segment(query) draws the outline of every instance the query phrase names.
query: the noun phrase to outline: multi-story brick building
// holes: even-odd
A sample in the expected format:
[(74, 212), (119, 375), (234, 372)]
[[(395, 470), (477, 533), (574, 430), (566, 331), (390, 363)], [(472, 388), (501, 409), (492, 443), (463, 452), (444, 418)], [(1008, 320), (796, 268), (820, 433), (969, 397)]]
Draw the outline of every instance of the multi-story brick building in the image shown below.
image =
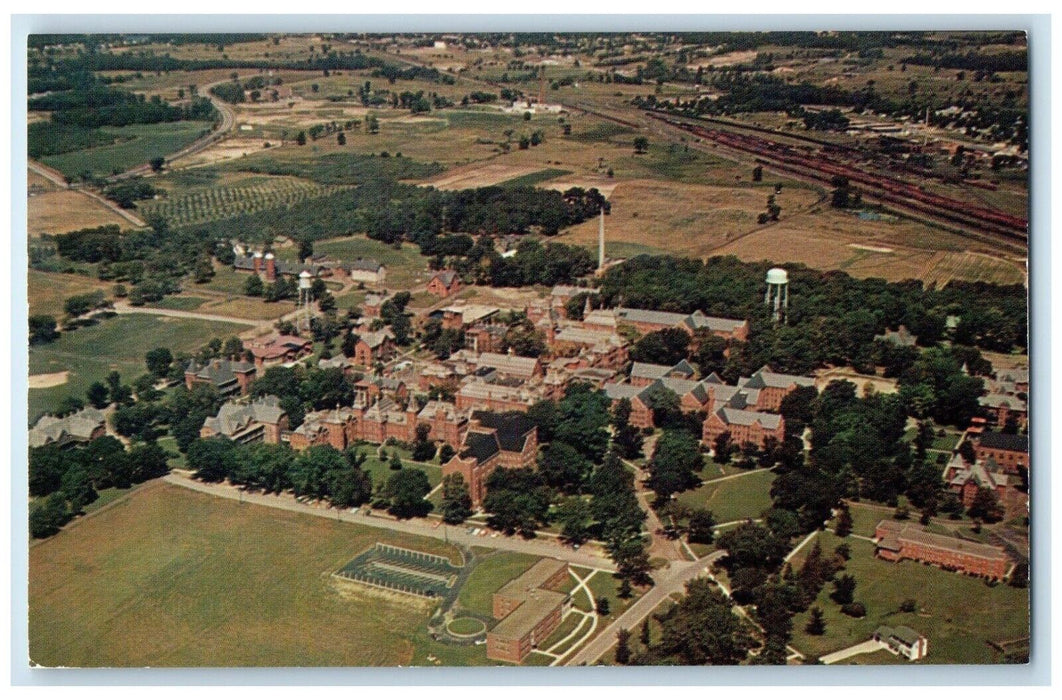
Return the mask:
[(1006, 474), (994, 460), (978, 460), (971, 464), (966, 463), (962, 456), (956, 452), (945, 467), (943, 474), (944, 484), (961, 498), (965, 508), (969, 508), (973, 503), (980, 488), (988, 488), (994, 492), (1002, 505), (1010, 512), (1019, 511), (1028, 507), (1028, 495), (1021, 490), (1021, 479), (1017, 476)]
[(455, 396), (455, 403), (458, 409), (463, 410), (480, 409), (499, 412), (516, 411), (526, 412), (531, 405), (536, 401), (537, 397), (518, 380), (513, 380), (509, 382), (501, 381), (493, 383), (477, 380), (473, 380), (462, 385)]
[(708, 316), (699, 310), (689, 314), (683, 314), (621, 307), (614, 310), (617, 323), (631, 325), (642, 334), (663, 330), (667, 328), (681, 328), (692, 335), (698, 330), (708, 330), (714, 335), (729, 340), (745, 341), (748, 337), (749, 328), (747, 320), (728, 319)]
[(724, 432), (730, 432), (732, 443), (738, 445), (750, 443), (762, 449), (768, 437), (772, 437), (780, 443), (784, 440), (784, 420), (781, 415), (754, 411), (749, 411), (725, 406), (709, 414), (703, 423), (702, 432), (702, 443), (712, 445), (717, 437)]
[(462, 286), (461, 280), (458, 274), (452, 270), (443, 270), (435, 272), (429, 280), (426, 286), (427, 291), (432, 294), (439, 297), (447, 297), (456, 294), (461, 290)]
[(801, 387), (815, 386), (815, 379), (807, 377), (777, 373), (770, 370), (769, 366), (764, 366), (750, 377), (746, 379), (742, 378), (738, 382), (738, 387), (758, 390), (758, 398), (756, 402), (756, 408), (760, 410), (777, 411), (780, 407), (783, 400), (788, 394)]
[(246, 395), (256, 375), (256, 369), (254, 365), (243, 361), (234, 361), (223, 359), (213, 359), (203, 365), (198, 364), (195, 360), (191, 360), (186, 367), (184, 375), (186, 387), (190, 390), (198, 383), (214, 386), (224, 398), (237, 394)]
[(1017, 395), (990, 391), (989, 393), (979, 398), (978, 403), (994, 425), (1000, 428), (1006, 427), (1008, 420), (1012, 420), (1018, 429), (1025, 429), (1028, 424), (1028, 408), (1027, 401)]
[(984, 460), (993, 459), (1007, 474), (1018, 474), (1029, 468), (1028, 436), (990, 431), (984, 431), (979, 435), (968, 438), (973, 441), (977, 460)]
[(883, 520), (875, 527), (876, 555), (888, 561), (898, 561), (908, 559), (937, 565), (945, 569), (983, 576), (997, 580), (1005, 578), (1012, 565), (1003, 548), (928, 532), (920, 526), (891, 520)]
[(491, 659), (519, 663), (554, 631), (571, 609), (570, 595), (548, 589), (566, 582), (568, 575), (567, 563), (553, 559), (542, 559), (523, 574), (508, 583), (495, 593), (492, 599), (493, 616), (499, 621), (487, 636), (487, 656)]
[(459, 472), (468, 486), (474, 507), (480, 507), (486, 494), (486, 480), (496, 468), (521, 468), (533, 465), (537, 452), (537, 428), (531, 420), (518, 412), (500, 413), (478, 411), (473, 413), (459, 452), (443, 466), (443, 476)]
[(366, 332), (359, 335), (355, 348), (354, 363), (363, 367), (372, 367), (375, 362), (388, 360), (395, 354), (396, 348), (394, 340), (394, 333), (388, 328), (373, 332)]
[(418, 424), (426, 424), (431, 428), (427, 439), (448, 444), (456, 450), (460, 447), (469, 426), (470, 419), (468, 413), (457, 409), (453, 403), (435, 400), (428, 401), (418, 414), (417, 419)]
[(270, 444), (280, 444), (281, 434), (288, 430), (288, 417), (276, 396), (268, 395), (247, 403), (228, 402), (222, 405), (216, 416), (206, 418), (200, 431), (200, 437), (205, 438), (220, 435), (242, 444), (254, 442), (264, 442)]

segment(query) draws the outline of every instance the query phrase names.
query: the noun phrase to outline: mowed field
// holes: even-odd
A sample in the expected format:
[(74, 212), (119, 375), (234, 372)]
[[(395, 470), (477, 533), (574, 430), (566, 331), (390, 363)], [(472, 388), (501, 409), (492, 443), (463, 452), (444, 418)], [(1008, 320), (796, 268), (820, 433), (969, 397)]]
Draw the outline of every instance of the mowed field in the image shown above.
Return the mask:
[(29, 375), (69, 371), (69, 381), (62, 386), (29, 391), (29, 416), (31, 420), (39, 414), (50, 411), (68, 394), (84, 399), (86, 390), (95, 381), (103, 381), (110, 371), (118, 370), (124, 382), (129, 383), (145, 372), (144, 357), (148, 350), (159, 347), (169, 348), (173, 353), (193, 352), (215, 337), (223, 339), (246, 330), (246, 326), (228, 323), (137, 314), (118, 316), (95, 325), (64, 333), (53, 343), (31, 347), (29, 351)]
[(52, 315), (58, 322), (64, 315), (63, 305), (66, 299), (72, 296), (89, 293), (100, 289), (109, 296), (114, 284), (101, 281), (95, 278), (82, 275), (47, 272), (29, 269), (27, 273), (28, 290), (27, 295), (29, 304), (28, 315), (43, 314)]
[(42, 162), (72, 177), (76, 177), (87, 170), (98, 176), (107, 176), (147, 162), (154, 156), (166, 156), (179, 150), (193, 141), (211, 128), (211, 123), (202, 121), (182, 121), (178, 122), (155, 124), (140, 124), (121, 127), (105, 127), (105, 131), (116, 135), (119, 139), (115, 144), (65, 153), (41, 158)]
[(54, 190), (27, 197), (27, 232), (29, 237), (36, 237), (45, 234), (60, 234), (85, 228), (116, 224), (123, 228), (131, 228), (133, 224), (88, 195), (78, 191), (53, 189)]
[[(758, 470), (754, 472), (737, 472), (738, 476), (720, 481), (709, 481), (698, 488), (677, 495), (678, 501), (691, 508), (706, 508), (714, 514), (716, 522), (720, 524), (748, 518), (758, 518), (763, 511), (771, 507), (770, 489), (776, 476), (771, 470)], [(705, 473), (712, 473), (710, 467)]]
[[(793, 619), (793, 646), (806, 654), (821, 655), (866, 641), (878, 625), (906, 625), (928, 638), (928, 655), (922, 663), (939, 664), (978, 664), (1001, 663), (1001, 656), (989, 643), (1015, 640), (1029, 636), (1029, 591), (1002, 584), (990, 588), (983, 580), (910, 561), (891, 563), (875, 558), (873, 543), (847, 537), (852, 555), (844, 570), (856, 578), (855, 600), (867, 606), (867, 616), (859, 620), (841, 614), (838, 605), (829, 598), (832, 586), (826, 585), (814, 604), (823, 610), (827, 632), (820, 637), (805, 633), (809, 612), (798, 614)], [(829, 531), (817, 535), (824, 552), (830, 554), (841, 541)], [(918, 608), (912, 613), (900, 612), (899, 607), (905, 599), (914, 599)], [(794, 569), (803, 561), (793, 560)]]
[(413, 636), (429, 615), (429, 607), (408, 596), (377, 594), (337, 581), (329, 575), (377, 541), (461, 559), (458, 550), (441, 542), (211, 497), (161, 483), (148, 486), (112, 508), (36, 546), (30, 550), (29, 643), (32, 662), (45, 666), (377, 666), (411, 664), (414, 660)]

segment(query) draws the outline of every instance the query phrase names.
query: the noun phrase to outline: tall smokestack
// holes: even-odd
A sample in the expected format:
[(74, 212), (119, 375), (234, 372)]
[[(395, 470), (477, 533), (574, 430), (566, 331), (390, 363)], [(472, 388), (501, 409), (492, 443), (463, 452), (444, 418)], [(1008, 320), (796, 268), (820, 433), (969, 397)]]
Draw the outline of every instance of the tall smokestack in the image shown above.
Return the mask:
[(603, 206), (600, 210), (599, 225), (599, 261), (598, 270), (603, 272), (605, 265), (605, 236), (604, 209)]

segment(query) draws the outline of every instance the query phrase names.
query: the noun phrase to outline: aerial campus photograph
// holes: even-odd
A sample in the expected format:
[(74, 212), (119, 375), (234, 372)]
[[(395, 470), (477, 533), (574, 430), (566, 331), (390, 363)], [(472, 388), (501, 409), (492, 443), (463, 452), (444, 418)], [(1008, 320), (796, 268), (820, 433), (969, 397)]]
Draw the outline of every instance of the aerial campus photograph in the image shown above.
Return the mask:
[(31, 668), (1004, 665), (1030, 662), (1029, 49), (1024, 31), (828, 31), (390, 33), (30, 34), (26, 50), (28, 325), (28, 664)]

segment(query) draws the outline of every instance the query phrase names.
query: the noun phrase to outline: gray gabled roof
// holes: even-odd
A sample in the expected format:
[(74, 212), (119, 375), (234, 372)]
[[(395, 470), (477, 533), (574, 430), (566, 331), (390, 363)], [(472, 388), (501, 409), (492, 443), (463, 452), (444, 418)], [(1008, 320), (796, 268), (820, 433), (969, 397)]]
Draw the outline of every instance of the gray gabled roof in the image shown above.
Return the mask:
[(815, 382), (814, 378), (772, 372), (769, 367), (765, 365), (740, 385), (752, 389), (777, 388), (787, 388), (794, 385), (799, 387), (814, 386)]
[(247, 404), (240, 404), (229, 402), (222, 405), (217, 415), (213, 417), (207, 417), (204, 421), (204, 426), (226, 436), (232, 436), (247, 428), (252, 422), (272, 424), (278, 423), (287, 413), (279, 406), (279, 397), (268, 395)]
[(630, 372), (631, 377), (654, 379), (658, 379), (665, 376), (670, 370), (669, 366), (640, 362), (633, 362)]
[(91, 439), (92, 433), (105, 423), (105, 417), (102, 411), (90, 407), (86, 407), (74, 414), (61, 418), (49, 415), (42, 416), (28, 433), (28, 443), (30, 447), (38, 447), (53, 442), (60, 442), (67, 436), (76, 440), (85, 441)]
[(715, 413), (726, 425), (738, 425), (751, 426), (758, 421), (766, 430), (774, 430), (779, 427), (781, 420), (781, 416), (777, 414), (766, 413), (743, 410), (724, 406)]

